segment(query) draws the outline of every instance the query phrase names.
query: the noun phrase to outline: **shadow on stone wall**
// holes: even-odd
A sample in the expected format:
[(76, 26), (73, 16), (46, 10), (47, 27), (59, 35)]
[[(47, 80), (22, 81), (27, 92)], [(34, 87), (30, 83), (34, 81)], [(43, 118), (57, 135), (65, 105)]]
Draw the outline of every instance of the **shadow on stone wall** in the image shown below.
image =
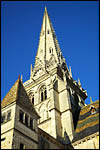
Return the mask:
[(59, 136), (57, 138), (58, 141), (63, 144), (65, 149), (74, 149), (74, 147), (72, 145), (68, 135), (66, 131), (64, 133), (64, 138), (63, 138)]

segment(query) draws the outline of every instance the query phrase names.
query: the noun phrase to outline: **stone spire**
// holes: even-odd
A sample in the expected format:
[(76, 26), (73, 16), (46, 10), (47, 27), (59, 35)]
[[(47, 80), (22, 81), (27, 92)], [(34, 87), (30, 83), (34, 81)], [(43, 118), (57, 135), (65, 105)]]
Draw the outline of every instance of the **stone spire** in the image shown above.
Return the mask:
[(63, 59), (62, 53), (59, 46), (54, 30), (50, 20), (50, 18), (47, 11), (47, 8), (45, 7), (44, 15), (43, 17), (43, 21), (41, 29), (39, 43), (37, 53), (35, 60), (35, 65), (33, 71), (34, 72), (33, 75), (34, 77), (34, 74), (37, 69), (37, 64), (40, 64), (44, 69), (45, 67), (45, 70), (49, 68), (49, 66), (57, 66), (58, 64), (62, 64), (64, 61), (64, 57)]

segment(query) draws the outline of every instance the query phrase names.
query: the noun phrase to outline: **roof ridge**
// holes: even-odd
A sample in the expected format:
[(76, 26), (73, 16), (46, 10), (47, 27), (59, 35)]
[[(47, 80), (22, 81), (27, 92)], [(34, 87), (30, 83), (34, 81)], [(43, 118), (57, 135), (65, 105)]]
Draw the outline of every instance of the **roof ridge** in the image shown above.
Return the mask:
[(16, 96), (16, 101), (18, 98), (18, 94), (19, 86), (20, 78), (18, 78), (18, 83)]

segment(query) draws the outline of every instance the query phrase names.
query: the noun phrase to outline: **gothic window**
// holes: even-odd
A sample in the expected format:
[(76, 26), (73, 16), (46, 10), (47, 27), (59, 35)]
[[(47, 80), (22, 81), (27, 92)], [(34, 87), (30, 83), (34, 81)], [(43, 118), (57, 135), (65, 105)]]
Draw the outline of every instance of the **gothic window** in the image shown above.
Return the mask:
[(46, 88), (44, 92), (45, 96), (45, 99), (47, 99), (47, 92)]
[(43, 92), (41, 92), (41, 101), (43, 101)]
[(47, 99), (47, 90), (45, 86), (42, 86), (40, 90), (40, 100), (43, 101)]

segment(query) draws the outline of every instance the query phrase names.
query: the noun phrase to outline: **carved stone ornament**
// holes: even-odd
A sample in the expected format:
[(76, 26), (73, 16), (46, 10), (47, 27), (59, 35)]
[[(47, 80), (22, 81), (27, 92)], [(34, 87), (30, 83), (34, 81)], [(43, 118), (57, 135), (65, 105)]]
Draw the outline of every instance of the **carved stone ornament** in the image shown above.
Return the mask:
[(35, 77), (33, 76), (37, 76), (37, 77), (43, 74), (45, 71), (44, 65), (42, 61), (38, 58), (36, 58), (36, 62), (35, 65), (32, 76)]
[(33, 97), (34, 93), (34, 91), (30, 91), (28, 94), (29, 98), (31, 99)]
[(48, 70), (56, 66), (57, 65), (57, 61), (54, 55), (52, 54), (49, 60), (50, 61), (46, 61), (46, 67)]

